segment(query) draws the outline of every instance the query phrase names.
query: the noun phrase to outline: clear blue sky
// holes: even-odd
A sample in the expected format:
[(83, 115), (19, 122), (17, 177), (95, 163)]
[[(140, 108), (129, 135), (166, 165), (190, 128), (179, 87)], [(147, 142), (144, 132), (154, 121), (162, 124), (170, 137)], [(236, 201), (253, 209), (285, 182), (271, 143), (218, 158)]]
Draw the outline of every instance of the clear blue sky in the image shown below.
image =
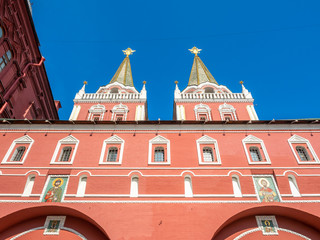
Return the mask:
[(130, 47), (136, 51), (130, 58), (135, 87), (140, 92), (143, 80), (147, 81), (149, 119), (172, 120), (174, 81), (179, 81), (179, 87), (182, 91), (187, 85), (194, 56), (187, 50), (195, 46), (203, 50), (199, 56), (220, 85), (226, 85), (232, 92), (241, 92), (239, 81), (243, 80), (245, 86), (255, 98), (256, 110), (260, 119), (274, 119), (320, 118), (319, 100), (320, 72), (320, 0), (243, 1), (235, 0), (223, 1), (219, 0), (177, 1), (171, 0), (153, 1), (57, 0), (33, 0), (33, 17), (41, 45), (41, 51), (46, 60), (45, 64), (55, 100), (60, 100), (63, 108), (59, 110), (60, 119), (68, 119), (73, 106), (73, 99), (76, 93), (82, 86), (84, 80), (88, 81), (86, 92), (93, 93), (102, 85), (108, 84), (124, 57), (122, 50)]

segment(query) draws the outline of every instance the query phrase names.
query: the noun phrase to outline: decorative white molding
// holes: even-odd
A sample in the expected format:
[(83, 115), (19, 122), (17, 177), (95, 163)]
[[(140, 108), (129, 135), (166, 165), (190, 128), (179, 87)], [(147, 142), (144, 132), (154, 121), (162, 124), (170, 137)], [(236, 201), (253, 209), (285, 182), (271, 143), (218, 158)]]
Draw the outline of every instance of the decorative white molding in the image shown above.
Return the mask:
[[(263, 140), (256, 137), (252, 135), (250, 135), (248, 136), (242, 140), (243, 145), (246, 155), (247, 159), (249, 164), (271, 164), (271, 162), (265, 146)], [(246, 144), (259, 144), (261, 147), (266, 160), (267, 161), (255, 162), (251, 161), (251, 157), (246, 146)]]
[[(6, 154), (1, 163), (4, 164), (23, 164), (26, 159), (31, 148), (34, 142), (34, 141), (30, 136), (26, 135), (14, 140), (8, 150)], [(10, 161), (9, 157), (12, 156), (12, 152), (13, 154), (16, 149), (16, 145), (19, 144), (27, 144), (29, 145), (26, 151), (23, 156), (22, 160), (20, 161), (14, 162), (16, 161)]]
[[(99, 164), (116, 165), (121, 165), (123, 157), (124, 145), (125, 141), (121, 138), (115, 135), (105, 140), (104, 141), (102, 147), (99, 163)], [(119, 161), (117, 162), (107, 162), (106, 160), (108, 152), (107, 150), (107, 146), (111, 144), (120, 144), (119, 159)]]
[(176, 105), (176, 119), (179, 120), (186, 120), (185, 113), (185, 109), (183, 105)]
[(88, 121), (89, 120), (93, 120), (93, 116), (96, 114), (97, 114), (101, 115), (99, 116), (99, 120), (103, 120), (104, 116), (104, 114), (106, 111), (105, 106), (103, 105), (98, 104), (93, 106), (89, 109)]
[(111, 119), (112, 121), (116, 121), (117, 114), (122, 114), (123, 116), (123, 118), (124, 122), (127, 118), (127, 114), (129, 110), (127, 106), (122, 104), (121, 102), (120, 104), (113, 107), (112, 111), (112, 115)]
[(233, 187), (234, 197), (240, 197), (244, 196), (242, 194), (240, 182), (239, 177), (239, 176), (235, 174), (233, 175), (232, 176), (232, 183)]
[[(118, 82), (114, 82), (101, 87), (97, 90), (96, 94), (107, 94), (111, 92), (111, 89), (115, 88), (115, 87), (122, 91), (123, 93), (130, 94), (139, 94), (135, 87), (127, 86), (123, 85), (123, 84)], [(117, 92), (116, 94), (118, 94)]]
[(193, 197), (193, 191), (192, 184), (192, 180), (190, 175), (186, 175), (184, 178), (184, 185), (185, 193), (185, 197)]
[[(221, 159), (217, 140), (214, 139), (206, 135), (205, 135), (200, 138), (196, 140), (197, 149), (198, 155), (198, 159), (199, 165), (220, 165), (221, 163)], [(201, 149), (201, 145), (203, 144), (214, 145), (214, 149), (213, 149), (215, 153), (214, 155), (216, 155), (213, 157), (216, 157), (215, 161), (211, 162), (204, 162), (203, 159), (203, 153)]]
[(199, 118), (199, 114), (205, 114), (207, 118), (207, 121), (211, 121), (212, 119), (211, 114), (211, 110), (209, 106), (205, 104), (200, 103), (199, 105), (196, 105), (194, 109), (195, 115), (196, 120), (200, 120)]
[(246, 108), (250, 118), (250, 120), (259, 120), (259, 119), (255, 110), (254, 106), (252, 105), (247, 105)]
[(81, 105), (74, 105), (72, 112), (71, 112), (69, 120), (77, 120), (79, 113), (81, 109)]
[(20, 196), (24, 197), (28, 197), (30, 196), (34, 185), (35, 179), (35, 175), (33, 174), (31, 175), (29, 175), (27, 181), (22, 195)]
[[(170, 144), (170, 140), (167, 139), (162, 136), (159, 135), (153, 138), (154, 139), (149, 140), (149, 145), (148, 160), (148, 164), (153, 165), (170, 165), (171, 163)], [(153, 162), (152, 160), (153, 150), (152, 148), (153, 144), (166, 144), (167, 148), (166, 150), (165, 148), (166, 160), (168, 161), (162, 162)]]
[[(60, 229), (62, 229), (63, 228), (66, 217), (67, 216), (47, 216), (44, 226), (45, 231), (44, 231), (43, 235), (59, 235)], [(59, 224), (57, 231), (51, 231), (48, 229), (50, 222), (51, 221), (60, 221)]]
[(224, 115), (225, 114), (230, 114), (232, 116), (232, 120), (238, 120), (236, 114), (236, 109), (231, 105), (225, 103), (221, 105), (220, 104), (219, 109), (221, 120), (225, 120)]
[[(80, 141), (71, 135), (68, 136), (60, 140), (59, 141), (56, 147), (52, 158), (50, 164), (64, 164), (69, 165), (73, 163), (77, 150), (78, 146)], [(70, 161), (67, 162), (57, 161), (60, 160), (56, 158), (59, 156), (57, 156), (62, 145), (75, 145), (74, 149), (72, 152), (72, 156), (70, 156)]]
[[(320, 164), (319, 159), (314, 150), (312, 146), (308, 140), (302, 137), (295, 134), (296, 135), (294, 135), (288, 139), (288, 142), (293, 153), (299, 165), (300, 164)], [(292, 144), (306, 144), (315, 161), (301, 161), (297, 153)]]

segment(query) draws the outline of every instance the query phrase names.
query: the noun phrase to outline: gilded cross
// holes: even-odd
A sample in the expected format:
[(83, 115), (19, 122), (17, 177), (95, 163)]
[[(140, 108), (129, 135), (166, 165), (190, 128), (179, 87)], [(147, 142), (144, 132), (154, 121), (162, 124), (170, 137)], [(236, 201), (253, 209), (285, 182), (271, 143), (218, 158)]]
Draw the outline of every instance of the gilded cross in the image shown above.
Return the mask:
[(197, 56), (198, 52), (199, 54), (202, 49), (198, 49), (198, 48), (194, 46), (191, 50), (190, 48), (189, 51)]

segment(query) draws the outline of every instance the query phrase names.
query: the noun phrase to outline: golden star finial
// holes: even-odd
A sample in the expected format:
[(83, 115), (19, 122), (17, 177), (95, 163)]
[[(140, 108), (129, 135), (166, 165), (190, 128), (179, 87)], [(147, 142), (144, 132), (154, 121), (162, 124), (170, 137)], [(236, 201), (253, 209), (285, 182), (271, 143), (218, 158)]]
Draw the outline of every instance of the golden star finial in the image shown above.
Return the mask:
[(86, 85), (87, 85), (87, 81), (84, 81), (83, 84)]
[(125, 50), (121, 50), (125, 53), (124, 54), (128, 56), (133, 54), (134, 51), (135, 53), (135, 50), (130, 49), (132, 48), (128, 48)]
[(202, 49), (198, 49), (198, 48), (194, 46), (191, 50), (190, 48), (189, 51), (197, 56), (198, 52), (199, 54)]
[(242, 79), (240, 82), (241, 86), (243, 83)]

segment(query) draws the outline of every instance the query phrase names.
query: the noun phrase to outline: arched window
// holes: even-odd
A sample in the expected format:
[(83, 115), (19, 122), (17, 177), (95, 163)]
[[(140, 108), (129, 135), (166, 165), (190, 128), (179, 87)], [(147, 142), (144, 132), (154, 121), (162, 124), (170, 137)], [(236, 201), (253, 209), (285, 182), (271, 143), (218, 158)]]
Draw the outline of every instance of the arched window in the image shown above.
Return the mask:
[(191, 178), (190, 176), (186, 176), (184, 179), (185, 193), (185, 197), (193, 197), (192, 183)]
[(80, 179), (77, 192), (77, 197), (84, 197), (85, 193), (86, 186), (87, 182), (87, 176), (82, 176)]
[(306, 149), (304, 148), (306, 147), (301, 146), (297, 146), (296, 149), (299, 157), (301, 161), (310, 161), (311, 159)]
[(0, 38), (4, 37), (3, 36), (3, 30), (1, 26), (0, 27)]
[(35, 177), (34, 175), (30, 175), (28, 178), (28, 179), (25, 186), (24, 191), (22, 195), (23, 197), (27, 197), (30, 196), (34, 185)]
[(290, 189), (293, 196), (294, 197), (300, 197), (301, 195), (298, 188), (295, 177), (293, 175), (289, 175), (288, 177)]
[(214, 160), (213, 151), (211, 147), (204, 147), (203, 150), (203, 161), (206, 162), (213, 162)]
[(254, 162), (258, 162), (262, 161), (262, 159), (260, 151), (258, 147), (250, 147), (249, 149), (252, 161)]
[(59, 160), (61, 162), (67, 162), (69, 161), (72, 150), (72, 147), (68, 146), (67, 147), (63, 147)]
[(137, 176), (133, 176), (131, 179), (130, 197), (138, 197), (138, 186), (139, 178)]
[(164, 148), (162, 147), (156, 147), (154, 153), (154, 162), (164, 162)]
[(16, 162), (22, 161), (21, 160), (23, 155), (26, 149), (26, 147), (24, 146), (19, 146), (21, 147), (17, 147), (13, 155), (12, 156), (11, 161)]
[(234, 196), (237, 197), (242, 197), (241, 189), (240, 187), (240, 183), (238, 178), (239, 177), (235, 175), (233, 176), (232, 177), (232, 181)]
[(116, 162), (117, 160), (118, 150), (119, 149), (115, 147), (111, 147), (108, 149), (107, 162)]
[(0, 73), (10, 61), (12, 58), (12, 54), (10, 50), (8, 50), (0, 59)]

